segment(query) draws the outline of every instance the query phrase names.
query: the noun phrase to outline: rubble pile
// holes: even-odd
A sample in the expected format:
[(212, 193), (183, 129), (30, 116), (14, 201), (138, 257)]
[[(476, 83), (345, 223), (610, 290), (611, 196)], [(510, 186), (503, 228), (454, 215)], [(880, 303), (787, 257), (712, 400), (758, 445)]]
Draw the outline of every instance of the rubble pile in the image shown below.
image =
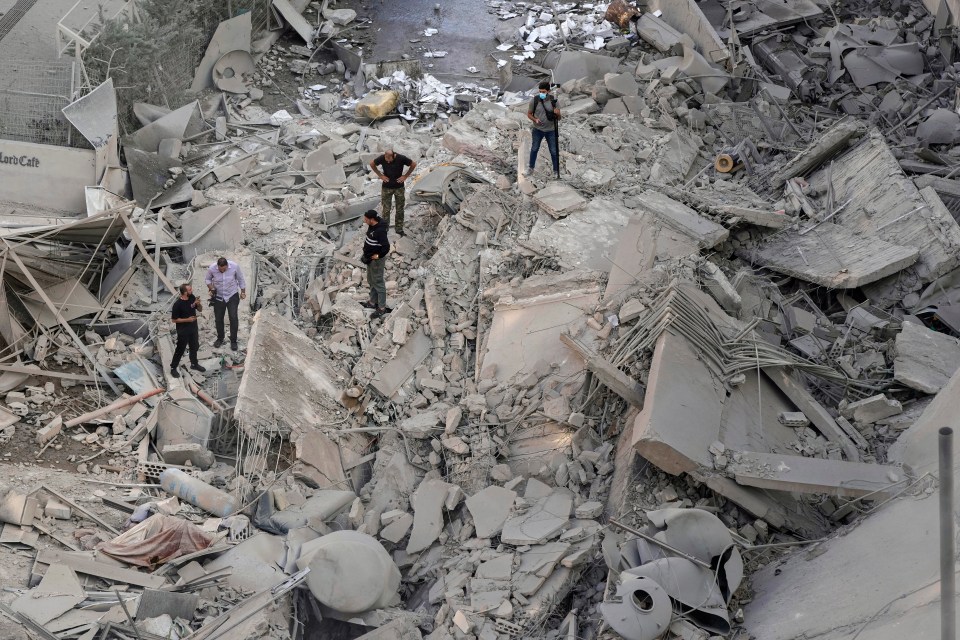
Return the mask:
[[(248, 13), (221, 22), (197, 71), (198, 100), (173, 108), (136, 104), (141, 129), (120, 137), (111, 80), (63, 110), (95, 150), (98, 184), (86, 188), (87, 210), (28, 225), (4, 220), (0, 434), (0, 552), (8, 592), (0, 601), (4, 638), (477, 638), (708, 639), (751, 636), (752, 578), (800, 550), (847, 532), (925, 478), (902, 458), (902, 437), (939, 407), (960, 369), (958, 154), (955, 35), (920, 3), (646, 3), (536, 5), (495, 0), (497, 80), (440, 81), (427, 61), (447, 55), (429, 44), (443, 26), (428, 15), (403, 59), (371, 61), (374, 18), (346, 6), (312, 5), (272, 1), (291, 33), (255, 40)], [(238, 306), (239, 347), (215, 342), (212, 303), (200, 309), (199, 367), (171, 371), (175, 341), (168, 318), (182, 282), (206, 303), (205, 274), (221, 255), (233, 262), (248, 282)], [(418, 162), (407, 188), (405, 235), (391, 233), (385, 273), (390, 313), (370, 315), (360, 219), (381, 201), (371, 162), (392, 149)], [(560, 109), (561, 181), (526, 171), (531, 142), (526, 107), (539, 80), (551, 79)]]

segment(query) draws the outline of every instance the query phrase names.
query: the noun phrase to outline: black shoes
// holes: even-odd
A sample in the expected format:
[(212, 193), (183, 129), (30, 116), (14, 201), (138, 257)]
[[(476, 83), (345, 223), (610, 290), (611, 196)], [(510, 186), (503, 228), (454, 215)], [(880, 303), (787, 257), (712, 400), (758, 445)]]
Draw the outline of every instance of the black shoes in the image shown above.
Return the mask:
[(397, 229), (396, 232), (397, 235), (401, 237), (405, 237), (405, 233), (403, 230), (399, 229)]
[(222, 339), (219, 339), (215, 341), (213, 345), (214, 348), (218, 348), (222, 346), (224, 342)]
[(202, 373), (206, 372), (206, 368), (197, 363), (193, 363), (195, 364), (191, 364), (190, 369), (198, 371)]
[(374, 309), (376, 308), (376, 304), (372, 302), (360, 302), (361, 306), (367, 309)]
[(231, 350), (235, 352), (238, 351), (238, 343), (236, 342), (231, 342)]
[(171, 368), (170, 373), (171, 377), (176, 378), (180, 378), (180, 374), (178, 370), (175, 368)]
[(370, 317), (371, 320), (375, 320), (388, 314), (393, 310), (387, 307), (388, 308), (377, 309)]

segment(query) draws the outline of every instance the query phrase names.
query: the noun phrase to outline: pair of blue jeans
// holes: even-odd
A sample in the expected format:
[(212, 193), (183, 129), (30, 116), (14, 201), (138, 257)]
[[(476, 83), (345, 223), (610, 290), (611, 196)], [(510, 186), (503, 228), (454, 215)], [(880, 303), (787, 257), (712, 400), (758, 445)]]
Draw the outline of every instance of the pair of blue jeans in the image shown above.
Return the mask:
[(532, 141), (529, 164), (529, 169), (534, 170), (541, 143), (545, 138), (546, 140), (552, 161), (554, 173), (559, 174), (560, 170), (559, 159), (558, 136), (556, 131), (542, 131), (533, 127), (532, 132)]

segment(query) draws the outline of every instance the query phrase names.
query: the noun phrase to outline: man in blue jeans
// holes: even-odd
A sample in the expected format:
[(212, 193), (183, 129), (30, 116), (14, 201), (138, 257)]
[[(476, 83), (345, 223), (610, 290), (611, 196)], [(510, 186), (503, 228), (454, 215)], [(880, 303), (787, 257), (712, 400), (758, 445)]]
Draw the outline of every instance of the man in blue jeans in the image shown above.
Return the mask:
[(555, 99), (550, 93), (550, 81), (544, 81), (539, 84), (539, 91), (532, 99), (528, 109), (527, 118), (533, 123), (532, 134), (532, 143), (528, 169), (524, 174), (529, 176), (533, 173), (541, 143), (545, 138), (551, 156), (555, 178), (560, 180), (560, 173), (557, 122), (560, 118), (560, 111)]

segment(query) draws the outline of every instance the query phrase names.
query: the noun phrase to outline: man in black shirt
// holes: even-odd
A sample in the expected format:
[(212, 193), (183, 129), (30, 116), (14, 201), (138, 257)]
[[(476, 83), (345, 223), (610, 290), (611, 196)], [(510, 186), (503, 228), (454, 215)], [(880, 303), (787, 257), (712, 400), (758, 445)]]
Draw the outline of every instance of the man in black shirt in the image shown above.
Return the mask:
[(369, 302), (360, 304), (366, 308), (375, 310), (371, 316), (371, 320), (379, 318), (391, 311), (386, 305), (387, 300), (385, 278), (385, 270), (386, 256), (390, 250), (390, 245), (387, 233), (387, 222), (379, 217), (376, 211), (368, 210), (364, 215), (364, 223), (368, 225), (364, 244), (362, 260), (367, 266), (367, 277), (370, 288), (370, 297)]
[[(388, 149), (381, 155), (371, 161), (370, 166), (382, 182), (382, 215), (388, 228), (390, 224), (391, 206), (392, 200), (396, 200), (396, 208), (397, 212), (395, 229), (397, 234), (401, 237), (405, 235), (403, 230), (405, 200), (404, 183), (418, 164), (404, 155), (394, 153), (393, 149)], [(409, 167), (405, 173), (404, 167)]]
[(180, 296), (174, 303), (172, 309), (172, 321), (177, 327), (177, 344), (171, 364), (171, 377), (180, 378), (178, 370), (181, 358), (189, 346), (190, 368), (202, 372), (207, 371), (198, 363), (199, 333), (197, 321), (197, 313), (202, 311), (202, 305), (192, 293), (192, 286), (188, 284), (181, 284), (179, 288)]

